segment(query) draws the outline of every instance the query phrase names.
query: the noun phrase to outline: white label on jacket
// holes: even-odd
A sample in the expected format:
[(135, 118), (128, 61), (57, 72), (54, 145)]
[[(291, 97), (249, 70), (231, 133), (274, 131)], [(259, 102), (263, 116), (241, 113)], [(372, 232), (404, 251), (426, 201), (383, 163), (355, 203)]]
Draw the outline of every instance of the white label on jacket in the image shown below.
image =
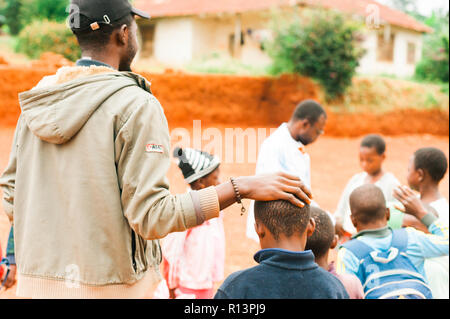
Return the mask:
[(154, 144), (147, 144), (146, 147), (146, 152), (149, 153), (164, 153), (164, 147), (162, 145)]

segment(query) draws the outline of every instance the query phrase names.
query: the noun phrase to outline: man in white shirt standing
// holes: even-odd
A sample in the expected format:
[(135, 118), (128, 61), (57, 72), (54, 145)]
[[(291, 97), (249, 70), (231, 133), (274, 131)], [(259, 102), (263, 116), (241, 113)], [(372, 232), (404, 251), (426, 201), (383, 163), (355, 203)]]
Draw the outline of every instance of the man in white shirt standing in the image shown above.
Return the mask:
[[(311, 100), (305, 100), (298, 105), (291, 118), (288, 123), (284, 123), (271, 135), (262, 143), (259, 153), (256, 168), (256, 174), (282, 171), (300, 177), (307, 186), (311, 189), (310, 156), (306, 151), (305, 146), (313, 143), (324, 133), (324, 129), (327, 121), (327, 114), (323, 107), (315, 101)], [(259, 239), (254, 228), (254, 201), (252, 201), (250, 207), (248, 216), (246, 233), (247, 237), (259, 242)]]

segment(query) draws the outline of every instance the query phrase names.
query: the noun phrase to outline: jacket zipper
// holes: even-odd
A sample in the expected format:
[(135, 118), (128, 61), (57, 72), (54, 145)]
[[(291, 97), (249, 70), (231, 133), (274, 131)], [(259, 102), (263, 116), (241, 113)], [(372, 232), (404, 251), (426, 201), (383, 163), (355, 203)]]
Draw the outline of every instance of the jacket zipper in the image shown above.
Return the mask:
[(132, 229), (132, 264), (135, 272), (137, 272), (137, 268), (135, 256), (136, 248), (136, 242), (135, 233)]

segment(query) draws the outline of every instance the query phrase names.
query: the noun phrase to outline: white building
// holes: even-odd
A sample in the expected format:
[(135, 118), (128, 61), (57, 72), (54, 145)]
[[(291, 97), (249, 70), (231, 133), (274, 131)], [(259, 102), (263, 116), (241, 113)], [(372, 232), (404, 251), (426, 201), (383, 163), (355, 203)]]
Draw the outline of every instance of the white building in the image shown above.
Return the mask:
[(367, 52), (360, 62), (359, 74), (390, 74), (398, 76), (409, 76), (413, 74), (417, 62), (421, 60), (423, 36), (424, 33), (432, 32), (432, 29), (422, 24), (407, 14), (380, 4), (371, 0), (135, 0), (135, 6), (150, 13), (152, 17), (151, 21), (138, 20), (143, 44), (142, 57), (153, 57), (160, 62), (169, 66), (181, 66), (195, 59), (218, 53), (229, 55), (249, 65), (267, 65), (271, 61), (262, 45), (262, 41), (270, 35), (270, 23), (273, 9), (277, 9), (288, 15), (307, 7), (317, 7), (337, 10), (350, 15), (355, 19), (366, 21), (365, 38), (363, 44)]

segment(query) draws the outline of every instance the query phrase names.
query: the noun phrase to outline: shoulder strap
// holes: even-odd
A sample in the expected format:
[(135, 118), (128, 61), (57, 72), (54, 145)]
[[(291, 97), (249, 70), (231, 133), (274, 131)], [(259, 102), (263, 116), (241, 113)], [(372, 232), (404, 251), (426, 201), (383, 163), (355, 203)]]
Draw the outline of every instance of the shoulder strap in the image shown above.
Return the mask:
[(396, 248), (401, 252), (405, 252), (407, 248), (408, 240), (408, 235), (406, 229), (402, 229), (394, 230), (392, 235), (392, 239), (391, 246)]
[(369, 246), (360, 240), (356, 239), (354, 239), (350, 241), (341, 246), (349, 250), (360, 260), (364, 258), (370, 254), (374, 249)]

